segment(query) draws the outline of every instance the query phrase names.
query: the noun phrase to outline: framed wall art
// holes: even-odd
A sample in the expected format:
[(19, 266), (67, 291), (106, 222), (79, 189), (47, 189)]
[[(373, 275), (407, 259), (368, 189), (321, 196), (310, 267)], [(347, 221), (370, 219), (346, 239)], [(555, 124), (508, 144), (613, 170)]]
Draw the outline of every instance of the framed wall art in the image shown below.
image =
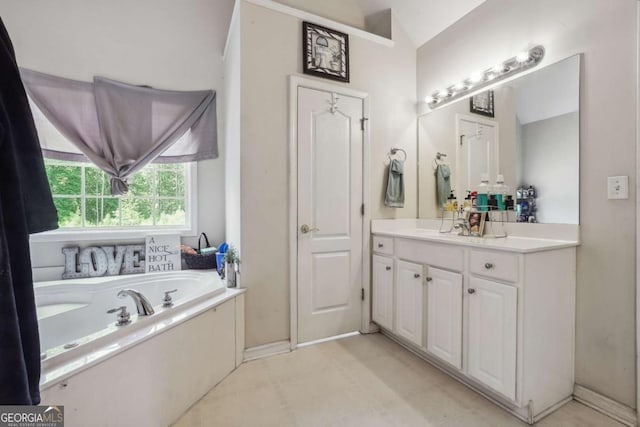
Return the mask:
[(348, 35), (340, 32), (307, 22), (303, 22), (303, 71), (304, 73), (344, 82), (349, 82), (349, 50)]
[(478, 94), (470, 98), (470, 112), (490, 117), (495, 117), (494, 106), (494, 92), (490, 90)]

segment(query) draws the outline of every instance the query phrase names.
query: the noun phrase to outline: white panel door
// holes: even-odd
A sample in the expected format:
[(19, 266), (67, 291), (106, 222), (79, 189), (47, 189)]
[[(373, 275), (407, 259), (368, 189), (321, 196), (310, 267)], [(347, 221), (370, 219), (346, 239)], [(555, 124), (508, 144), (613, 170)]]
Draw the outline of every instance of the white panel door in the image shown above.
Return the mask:
[(468, 353), (469, 375), (514, 401), (516, 397), (516, 357), (517, 345), (516, 341), (517, 325), (517, 291), (515, 287), (487, 280), (472, 277), (468, 288), (469, 300), (469, 348)]
[(494, 183), (500, 171), (499, 160), (498, 122), (477, 117), (467, 116), (458, 116), (457, 123), (458, 139), (457, 150), (457, 166), (458, 176), (456, 184), (460, 194), (464, 194), (464, 191), (476, 189), (481, 181), (481, 174), (488, 173), (490, 182)]
[(306, 342), (359, 330), (361, 325), (362, 251), (362, 220), (361, 209), (362, 201), (363, 133), (360, 122), (363, 115), (363, 100), (355, 97), (302, 87), (298, 87), (298, 132), (297, 137), (298, 161), (298, 342)]
[(373, 255), (372, 264), (372, 320), (380, 326), (390, 330), (393, 328), (393, 269), (393, 259), (388, 257)]
[(462, 305), (463, 295), (462, 274), (429, 267), (427, 282), (428, 301), (427, 320), (427, 351), (457, 368), (461, 370), (462, 362)]
[(411, 263), (403, 261), (397, 261), (395, 281), (396, 285), (395, 324), (395, 332), (419, 346), (422, 346), (424, 302), (423, 301), (424, 296), (423, 287), (423, 266), (419, 264)]

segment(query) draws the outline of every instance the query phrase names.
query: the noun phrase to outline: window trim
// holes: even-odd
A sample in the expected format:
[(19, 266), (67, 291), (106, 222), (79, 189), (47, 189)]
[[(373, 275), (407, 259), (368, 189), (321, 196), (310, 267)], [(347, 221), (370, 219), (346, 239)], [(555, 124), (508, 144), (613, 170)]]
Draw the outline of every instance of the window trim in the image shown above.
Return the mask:
[(108, 242), (113, 241), (136, 240), (144, 239), (147, 235), (154, 234), (178, 234), (182, 237), (192, 237), (197, 236), (198, 222), (198, 205), (197, 162), (191, 162), (187, 164), (186, 184), (189, 197), (189, 213), (187, 216), (188, 225), (184, 226), (149, 226), (127, 227), (92, 228), (74, 228), (60, 229), (34, 234), (30, 236), (30, 242), (62, 242), (69, 241), (73, 242), (82, 241), (93, 241)]

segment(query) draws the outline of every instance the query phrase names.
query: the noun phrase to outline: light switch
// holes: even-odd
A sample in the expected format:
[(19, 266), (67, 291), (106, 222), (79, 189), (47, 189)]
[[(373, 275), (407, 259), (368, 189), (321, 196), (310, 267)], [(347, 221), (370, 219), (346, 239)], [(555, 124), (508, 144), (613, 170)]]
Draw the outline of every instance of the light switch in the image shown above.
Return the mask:
[(608, 199), (629, 199), (629, 181), (628, 176), (615, 176), (613, 177), (608, 177)]

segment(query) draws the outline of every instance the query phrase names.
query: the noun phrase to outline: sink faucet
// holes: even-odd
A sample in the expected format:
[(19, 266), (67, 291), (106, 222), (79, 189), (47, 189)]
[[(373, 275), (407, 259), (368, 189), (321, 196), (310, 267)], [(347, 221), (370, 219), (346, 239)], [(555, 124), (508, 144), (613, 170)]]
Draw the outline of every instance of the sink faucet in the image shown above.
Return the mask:
[(153, 315), (155, 312), (151, 304), (143, 294), (135, 290), (131, 289), (125, 289), (120, 291), (117, 295), (119, 299), (125, 298), (128, 296), (132, 297), (136, 305), (137, 311), (139, 316)]
[(454, 228), (460, 230), (458, 234), (458, 235), (463, 236), (471, 236), (470, 227), (468, 220), (464, 218), (458, 218), (455, 225), (454, 224)]

